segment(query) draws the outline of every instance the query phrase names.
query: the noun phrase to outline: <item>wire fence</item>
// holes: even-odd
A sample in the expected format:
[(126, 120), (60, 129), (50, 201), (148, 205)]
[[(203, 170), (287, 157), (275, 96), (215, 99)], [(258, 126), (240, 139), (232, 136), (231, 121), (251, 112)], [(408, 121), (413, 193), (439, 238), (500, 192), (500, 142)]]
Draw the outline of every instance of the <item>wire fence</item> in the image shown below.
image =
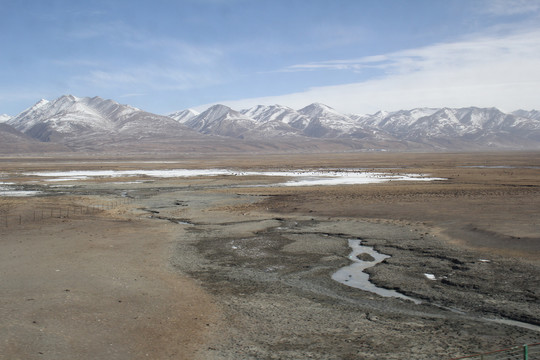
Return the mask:
[(72, 204), (48, 206), (43, 206), (37, 207), (31, 210), (12, 213), (8, 211), (0, 214), (0, 228), (8, 228), (20, 226), (30, 223), (34, 223), (43, 221), (47, 219), (58, 218), (71, 218), (79, 216), (90, 215), (113, 209), (121, 205), (132, 203), (134, 199), (127, 197), (111, 201), (88, 205), (80, 205)]
[(466, 359), (483, 360), (540, 360), (540, 343), (535, 343), (533, 344), (529, 344), (495, 351), (481, 354), (450, 359), (451, 360), (462, 360)]

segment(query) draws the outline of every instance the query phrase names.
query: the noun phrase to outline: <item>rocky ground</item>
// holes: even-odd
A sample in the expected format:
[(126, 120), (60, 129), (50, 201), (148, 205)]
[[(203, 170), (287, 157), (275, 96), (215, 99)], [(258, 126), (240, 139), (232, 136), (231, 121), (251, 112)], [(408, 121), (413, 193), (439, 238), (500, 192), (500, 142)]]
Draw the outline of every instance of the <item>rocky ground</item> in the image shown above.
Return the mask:
[[(66, 194), (41, 197), (37, 202), (69, 201), (83, 205), (127, 193), (132, 202), (92, 216), (27, 224), (18, 228), (1, 229), (3, 268), (13, 269), (3, 282), (2, 309), (10, 309), (1, 336), (12, 358), (81, 358), (91, 346), (61, 346), (57, 344), (88, 343), (99, 349), (98, 333), (102, 339), (114, 333), (121, 346), (107, 358), (142, 358), (145, 350), (154, 349), (154, 358), (249, 359), (412, 359), (453, 358), (458, 356), (540, 341), (540, 306), (540, 166), (537, 154), (409, 155), (398, 157), (343, 155), (290, 158), (270, 156), (263, 161), (268, 168), (295, 168), (315, 166), (384, 168), (388, 171), (428, 173), (449, 179), (443, 182), (293, 188), (249, 186), (271, 182), (264, 178), (235, 178), (163, 179), (139, 184), (115, 183), (105, 180), (80, 182)], [(421, 304), (396, 298), (388, 298), (343, 285), (330, 278), (337, 269), (350, 264), (348, 239), (357, 239), (391, 257), (368, 271), (373, 282), (420, 300)], [(39, 270), (27, 276), (35, 262), (38, 269), (56, 265), (58, 252), (27, 258), (28, 250), (63, 249), (62, 256), (73, 259), (74, 281), (68, 286), (56, 281), (52, 274)], [(120, 262), (125, 279), (100, 287), (82, 280), (97, 271), (104, 278)], [(129, 289), (128, 278), (137, 273), (147, 278), (138, 291), (111, 296), (111, 285)], [(153, 330), (130, 340), (129, 334), (138, 329), (134, 320), (125, 319), (137, 312), (148, 313), (146, 329)], [(23, 210), (30, 202), (3, 198), (4, 209)], [(42, 304), (30, 312), (23, 298), (38, 291)], [(53, 288), (63, 295), (68, 288), (71, 302), (28, 281), (28, 276), (36, 276), (45, 289)], [(76, 245), (57, 235), (69, 224), (72, 237), (83, 239)], [(119, 314), (109, 299), (133, 304), (129, 311)], [(33, 341), (32, 321), (44, 322), (42, 336)], [(109, 319), (104, 328), (93, 322), (95, 312)], [(79, 331), (63, 338), (56, 335), (72, 328), (76, 322)], [(236, 166), (258, 166), (246, 158), (236, 160)], [(126, 226), (109, 228), (110, 216)], [(99, 246), (88, 248), (91, 236), (100, 238)], [(199, 163), (208, 167), (220, 164), (219, 159)], [(112, 251), (108, 246), (119, 240), (123, 245)], [(144, 300), (148, 293), (156, 292), (151, 301)], [(90, 227), (74, 232), (79, 223)], [(23, 230), (27, 240), (17, 243)], [(161, 251), (145, 251), (150, 244)], [(185, 160), (181, 166), (195, 166)], [(104, 251), (114, 257), (102, 256)]]

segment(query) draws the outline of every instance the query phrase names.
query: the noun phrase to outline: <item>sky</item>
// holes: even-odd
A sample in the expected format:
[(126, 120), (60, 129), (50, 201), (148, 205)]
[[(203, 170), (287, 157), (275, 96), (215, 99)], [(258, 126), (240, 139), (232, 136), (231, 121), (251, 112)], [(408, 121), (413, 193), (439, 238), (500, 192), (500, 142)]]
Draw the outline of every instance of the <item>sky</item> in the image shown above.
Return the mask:
[(161, 115), (193, 107), (201, 111), (213, 104), (221, 103), (239, 110), (260, 104), (279, 104), (298, 109), (315, 102), (323, 103), (345, 113), (361, 114), (421, 107), (496, 107), (504, 111), (540, 109), (540, 0), (148, 0), (95, 0), (91, 1), (63, 0), (0, 0), (0, 112), (15, 116), (41, 99), (53, 100), (65, 94), (107, 98)]

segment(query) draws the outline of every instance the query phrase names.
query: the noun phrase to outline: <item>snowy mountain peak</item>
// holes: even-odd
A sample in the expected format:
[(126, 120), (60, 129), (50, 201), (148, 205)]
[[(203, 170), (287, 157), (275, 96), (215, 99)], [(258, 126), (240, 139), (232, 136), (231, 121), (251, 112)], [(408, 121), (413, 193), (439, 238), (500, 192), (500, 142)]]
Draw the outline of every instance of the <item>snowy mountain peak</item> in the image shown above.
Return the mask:
[(205, 111), (185, 122), (186, 125), (191, 128), (204, 134), (213, 134), (234, 137), (240, 137), (242, 133), (250, 129), (256, 121), (251, 118), (222, 104), (218, 104), (212, 106)]
[(38, 101), (33, 107), (40, 107), (47, 104), (48, 102), (49, 104), (49, 101), (45, 99), (42, 99)]
[(299, 110), (298, 112), (305, 115), (319, 115), (325, 113), (331, 113), (335, 114), (342, 115), (334, 109), (326, 105), (319, 103), (313, 103)]
[(232, 112), (236, 112), (229, 107), (221, 104), (217, 104), (212, 106), (204, 112), (201, 114), (205, 114), (206, 117), (211, 118), (219, 118), (226, 115), (231, 113)]
[(4, 114), (0, 114), (0, 123), (4, 123), (8, 121), (12, 118), (10, 115)]
[(517, 110), (511, 113), (514, 115), (522, 117), (536, 120), (540, 120), (540, 111), (534, 109), (529, 111), (525, 110)]
[(241, 113), (255, 120), (259, 123), (277, 122), (290, 125), (296, 128), (303, 128), (308, 121), (306, 117), (293, 109), (282, 105), (271, 105), (267, 106), (263, 105), (259, 105), (248, 109), (242, 110)]
[(196, 116), (198, 116), (200, 113), (192, 109), (188, 109), (180, 111), (179, 111), (166, 115), (169, 117), (175, 120), (180, 123), (184, 123), (188, 121)]
[(77, 142), (86, 137), (93, 137), (107, 139), (116, 136), (122, 136), (126, 137), (135, 136), (144, 137), (156, 133), (168, 136), (178, 132), (190, 131), (170, 118), (148, 113), (127, 105), (122, 105), (112, 100), (105, 100), (99, 97), (87, 97), (81, 98), (71, 95), (64, 95), (52, 101), (42, 101), (7, 122), (20, 131), (41, 141)]
[(191, 120), (189, 121), (192, 123), (199, 123), (200, 125), (212, 123), (223, 120), (227, 118), (234, 117), (244, 117), (242, 114), (234, 110), (227, 106), (221, 104), (217, 104), (212, 106)]
[(64, 108), (64, 109), (70, 106), (71, 106), (79, 101), (79, 99), (74, 96), (70, 95), (64, 95), (51, 102), (51, 106), (52, 106), (59, 109), (60, 108)]
[(29, 112), (34, 111), (45, 106), (50, 103), (49, 101), (45, 99), (41, 99), (35, 104), (23, 112)]
[(264, 139), (271, 142), (283, 139), (317, 139), (335, 144), (350, 144), (355, 149), (377, 148), (454, 150), (475, 149), (540, 149), (540, 112), (520, 110), (509, 114), (494, 108), (419, 108), (389, 112), (381, 111), (372, 115), (346, 115), (322, 103), (314, 103), (299, 110), (280, 105), (259, 105), (239, 112), (221, 104), (214, 105), (201, 113), (188, 109), (165, 116), (148, 113), (130, 106), (97, 97), (78, 97), (71, 95), (64, 95), (52, 101), (42, 100), (12, 119), (4, 114), (0, 119), (25, 135), (41, 141), (54, 142), (75, 148), (81, 144), (97, 149), (101, 143), (117, 144), (121, 141), (137, 141), (150, 138), (148, 144), (167, 143), (170, 139), (185, 138), (193, 139), (199, 136), (205, 139), (210, 135), (249, 140)]
[(338, 137), (346, 133), (358, 132), (360, 126), (356, 121), (349, 117), (326, 105), (318, 103), (314, 103), (297, 111), (301, 114), (305, 115), (310, 120), (304, 131), (305, 134), (311, 137)]

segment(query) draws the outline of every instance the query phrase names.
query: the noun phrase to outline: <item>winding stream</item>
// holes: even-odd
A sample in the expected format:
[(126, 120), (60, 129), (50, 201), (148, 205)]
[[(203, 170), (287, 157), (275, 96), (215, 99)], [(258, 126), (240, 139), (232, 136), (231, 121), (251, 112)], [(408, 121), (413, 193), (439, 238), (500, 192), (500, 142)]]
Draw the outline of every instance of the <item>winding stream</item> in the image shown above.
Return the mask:
[[(377, 294), (384, 297), (395, 297), (411, 301), (418, 305), (422, 302), (418, 299), (412, 298), (393, 290), (378, 287), (369, 281), (369, 275), (363, 271), (370, 267), (374, 266), (390, 256), (382, 254), (367, 246), (361, 245), (361, 240), (357, 239), (349, 239), (348, 242), (352, 250), (348, 257), (354, 263), (340, 269), (332, 275), (332, 279), (345, 285), (349, 286)], [(357, 256), (361, 254), (368, 260), (360, 260)]]
[[(365, 273), (364, 270), (377, 264), (390, 257), (389, 255), (382, 254), (376, 251), (371, 247), (361, 245), (361, 240), (357, 239), (349, 239), (348, 241), (352, 251), (348, 257), (353, 263), (336, 271), (332, 276), (332, 279), (345, 285), (349, 286), (377, 294), (384, 297), (395, 297), (411, 301), (420, 305), (422, 301), (405, 295), (393, 290), (378, 287), (369, 281), (369, 274)], [(502, 318), (494, 318), (480, 317), (479, 320), (519, 327), (540, 332), (540, 327), (536, 325), (514, 320)], [(439, 305), (437, 304), (431, 304), (437, 307), (459, 314), (467, 316), (467, 313), (458, 309)], [(366, 260), (359, 260), (359, 255)]]

